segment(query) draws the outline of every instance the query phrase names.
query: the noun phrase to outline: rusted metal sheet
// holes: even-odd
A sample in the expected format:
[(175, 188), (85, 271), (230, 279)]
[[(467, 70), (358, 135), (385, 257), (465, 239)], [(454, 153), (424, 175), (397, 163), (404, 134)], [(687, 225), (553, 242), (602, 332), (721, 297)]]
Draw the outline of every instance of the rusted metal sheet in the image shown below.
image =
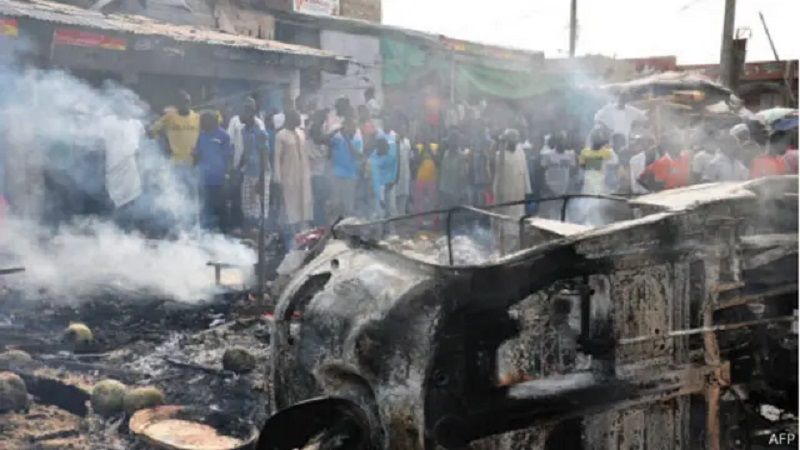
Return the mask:
[[(28, 19), (62, 25), (104, 31), (109, 34), (108, 39), (120, 40), (126, 38), (134, 39), (148, 37), (158, 37), (185, 44), (208, 45), (227, 49), (231, 53), (249, 50), (251, 59), (257, 54), (259, 59), (265, 56), (282, 59), (282, 63), (298, 68), (307, 67), (310, 63), (331, 72), (344, 73), (348, 60), (337, 55), (314, 48), (261, 39), (245, 35), (224, 33), (216, 30), (185, 25), (175, 25), (161, 22), (141, 16), (114, 14), (106, 14), (60, 3), (43, 0), (20, 1), (16, 0), (0, 0), (0, 17)], [(129, 46), (135, 47), (136, 43)]]

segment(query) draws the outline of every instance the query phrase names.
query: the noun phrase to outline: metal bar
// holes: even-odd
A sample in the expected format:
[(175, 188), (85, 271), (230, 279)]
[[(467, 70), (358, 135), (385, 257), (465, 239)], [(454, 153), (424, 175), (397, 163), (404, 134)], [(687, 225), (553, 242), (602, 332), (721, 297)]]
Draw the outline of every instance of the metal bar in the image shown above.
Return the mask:
[(15, 273), (24, 272), (26, 269), (23, 267), (12, 267), (10, 268), (0, 269), (0, 275), (14, 274)]
[[(491, 210), (504, 207), (525, 204), (532, 201), (540, 202), (560, 200), (568, 198), (592, 198), (623, 202), (627, 202), (629, 199), (622, 195), (582, 194), (571, 194), (559, 196), (517, 200), (490, 205), (479, 208), (467, 205), (456, 206), (455, 209), (467, 210), (491, 217), (495, 217), (506, 220), (513, 220), (512, 218), (502, 215), (493, 216)], [(361, 227), (374, 226), (402, 220), (407, 220), (423, 216), (435, 214), (445, 214), (453, 208), (447, 208), (409, 214), (354, 224), (344, 224), (339, 226), (344, 227)], [(335, 224), (331, 227), (337, 227), (339, 224)]]
[(451, 225), (452, 215), (455, 209), (456, 208), (452, 208), (447, 212), (446, 221), (446, 227), (447, 245), (449, 265), (453, 267), (454, 261), (452, 247)]
[(257, 290), (258, 297), (257, 304), (261, 305), (264, 299), (264, 291), (266, 280), (264, 255), (265, 233), (265, 216), (266, 210), (265, 199), (266, 183), (267, 153), (266, 145), (262, 145), (259, 154), (259, 167), (260, 171), (258, 184), (259, 188), (259, 194), (260, 202), (258, 239), (257, 280), (258, 283)]
[(788, 284), (764, 291), (735, 297), (724, 301), (720, 301), (716, 306), (716, 310), (725, 309), (746, 304), (758, 300), (765, 298), (788, 294), (797, 292), (798, 288), (797, 284)]
[(753, 326), (773, 323), (788, 322), (795, 320), (794, 316), (781, 316), (773, 318), (760, 319), (729, 324), (724, 324), (710, 327), (706, 326), (697, 328), (673, 331), (665, 334), (640, 336), (631, 338), (620, 339), (619, 344), (624, 345), (639, 343), (653, 340), (657, 340), (719, 331), (726, 331)]

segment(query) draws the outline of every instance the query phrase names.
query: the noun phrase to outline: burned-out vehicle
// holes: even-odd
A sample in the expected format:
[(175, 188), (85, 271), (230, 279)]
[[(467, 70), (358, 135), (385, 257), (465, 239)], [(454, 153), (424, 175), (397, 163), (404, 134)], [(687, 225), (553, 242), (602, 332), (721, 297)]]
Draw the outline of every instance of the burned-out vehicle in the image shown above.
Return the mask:
[[(781, 431), (796, 431), (797, 367), (797, 176), (784, 176), (739, 183), (706, 184), (629, 199), (612, 197), (594, 198), (596, 207), (605, 210), (606, 223), (591, 227), (531, 217), (509, 218), (498, 208), (478, 209), (463, 207), (435, 213), (443, 236), (430, 238), (411, 231), (425, 216), (407, 217), (372, 223), (339, 223), (285, 288), (275, 311), (270, 390), (273, 414), (262, 430), (259, 449), (322, 448), (375, 449), (552, 448), (618, 449), (745, 448)], [(576, 196), (552, 199), (566, 204), (587, 199)]]

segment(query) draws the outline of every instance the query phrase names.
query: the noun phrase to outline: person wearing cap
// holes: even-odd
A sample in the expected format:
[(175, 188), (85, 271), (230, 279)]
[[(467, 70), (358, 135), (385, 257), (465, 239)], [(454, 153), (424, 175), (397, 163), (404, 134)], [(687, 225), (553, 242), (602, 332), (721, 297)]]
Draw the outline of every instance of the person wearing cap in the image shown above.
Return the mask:
[[(498, 152), (495, 157), (495, 176), (493, 186), (493, 192), (495, 203), (503, 203), (524, 200), (532, 191), (527, 162), (525, 153), (520, 144), (520, 132), (515, 129), (507, 129), (501, 136)], [(525, 203), (502, 208), (497, 212), (514, 217), (520, 217), (525, 214)]]
[[(532, 191), (531, 183), (526, 156), (521, 144), (521, 135), (517, 129), (508, 129), (503, 132), (498, 141), (497, 152), (495, 156), (495, 176), (493, 182), (493, 196), (496, 204), (515, 202), (520, 203), (495, 209), (496, 212), (514, 219), (518, 219), (526, 214), (526, 202), (522, 202)], [(498, 248), (504, 253), (518, 249), (518, 225), (516, 220), (494, 220), (493, 226), (496, 236)]]
[(286, 247), (291, 248), (294, 235), (299, 232), (313, 220), (313, 198), (311, 186), (311, 173), (308, 155), (305, 150), (305, 134), (301, 128), (301, 121), (300, 114), (294, 110), (287, 110), (284, 126), (278, 133), (276, 137), (275, 157), (273, 169), (273, 181), (279, 188), (279, 204), (281, 212), (282, 226)]
[(747, 124), (741, 123), (731, 127), (730, 134), (737, 140), (741, 150), (740, 157), (745, 164), (749, 163), (764, 152), (763, 148), (756, 142), (752, 138), (750, 129)]

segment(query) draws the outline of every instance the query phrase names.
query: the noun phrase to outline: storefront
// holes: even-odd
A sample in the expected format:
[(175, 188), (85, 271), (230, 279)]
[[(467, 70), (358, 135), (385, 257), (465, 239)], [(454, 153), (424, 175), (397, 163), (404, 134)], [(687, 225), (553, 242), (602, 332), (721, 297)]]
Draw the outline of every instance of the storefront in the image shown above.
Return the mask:
[(114, 80), (131, 88), (142, 96), (157, 111), (169, 104), (178, 89), (186, 89), (191, 93), (195, 102), (224, 107), (224, 103), (245, 95), (256, 95), (262, 99), (265, 107), (285, 96), (296, 96), (300, 90), (300, 72), (306, 70), (344, 74), (347, 70), (348, 60), (331, 53), (307, 47), (182, 25), (172, 25), (137, 16), (109, 15), (57, 3), (36, 0), (31, 2), (1, 0), (0, 5), (0, 57), (20, 67), (27, 65), (46, 68), (64, 68), (91, 82)]

